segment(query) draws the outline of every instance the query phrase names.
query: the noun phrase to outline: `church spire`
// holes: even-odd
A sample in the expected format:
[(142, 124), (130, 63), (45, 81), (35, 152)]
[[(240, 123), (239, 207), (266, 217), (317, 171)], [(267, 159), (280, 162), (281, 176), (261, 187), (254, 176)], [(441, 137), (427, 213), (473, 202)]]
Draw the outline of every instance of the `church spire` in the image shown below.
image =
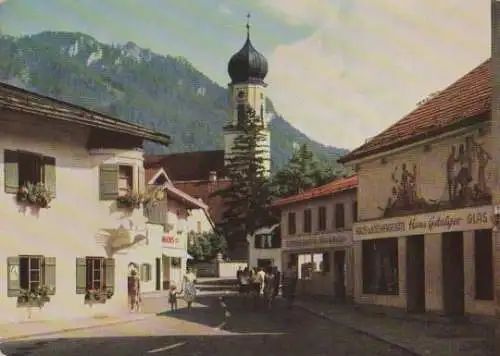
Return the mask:
[(247, 35), (247, 40), (251, 39), (250, 38), (250, 21), (251, 15), (249, 12), (246, 17), (247, 19), (246, 23)]

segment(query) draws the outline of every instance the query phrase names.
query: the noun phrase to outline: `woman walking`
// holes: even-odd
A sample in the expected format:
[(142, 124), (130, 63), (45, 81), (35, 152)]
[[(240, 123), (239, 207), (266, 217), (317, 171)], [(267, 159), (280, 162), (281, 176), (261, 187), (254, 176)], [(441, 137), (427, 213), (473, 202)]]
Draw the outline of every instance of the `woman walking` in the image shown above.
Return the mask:
[(183, 290), (184, 294), (184, 298), (187, 303), (188, 310), (191, 310), (192, 304), (195, 301), (196, 297), (196, 285), (195, 287), (196, 279), (196, 275), (192, 272), (190, 268), (188, 268), (186, 273), (184, 277)]

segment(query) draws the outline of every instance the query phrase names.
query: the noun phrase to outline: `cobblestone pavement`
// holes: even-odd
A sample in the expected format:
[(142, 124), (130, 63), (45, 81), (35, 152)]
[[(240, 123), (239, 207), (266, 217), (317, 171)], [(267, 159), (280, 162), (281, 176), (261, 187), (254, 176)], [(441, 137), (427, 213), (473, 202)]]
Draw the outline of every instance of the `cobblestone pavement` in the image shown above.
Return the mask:
[[(0, 348), (6, 356), (91, 355), (95, 356), (110, 355), (192, 355), (282, 355), (293, 356), (336, 355), (340, 356), (371, 355), (404, 356), (412, 354), (383, 342), (334, 324), (297, 309), (289, 311), (280, 306), (271, 311), (253, 311), (243, 305), (241, 298), (231, 296), (220, 299), (214, 296), (200, 298), (200, 303), (190, 312), (185, 309), (174, 312), (164, 312), (156, 317), (133, 323), (84, 330), (2, 344)], [(159, 298), (158, 303), (164, 302)]]

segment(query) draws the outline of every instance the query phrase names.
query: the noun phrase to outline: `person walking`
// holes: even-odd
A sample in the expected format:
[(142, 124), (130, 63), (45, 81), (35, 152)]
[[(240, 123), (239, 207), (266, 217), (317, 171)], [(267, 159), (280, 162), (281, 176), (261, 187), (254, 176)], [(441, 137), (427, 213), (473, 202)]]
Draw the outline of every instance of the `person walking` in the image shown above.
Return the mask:
[(184, 298), (187, 303), (188, 310), (190, 311), (192, 306), (192, 303), (195, 301), (197, 292), (195, 282), (196, 284), (196, 275), (192, 272), (193, 271), (189, 268), (188, 267), (187, 272), (184, 276), (183, 281), (183, 288)]
[(139, 311), (140, 309), (141, 298), (140, 295), (140, 281), (135, 270), (132, 270), (128, 278), (128, 288), (129, 306), (131, 311)]

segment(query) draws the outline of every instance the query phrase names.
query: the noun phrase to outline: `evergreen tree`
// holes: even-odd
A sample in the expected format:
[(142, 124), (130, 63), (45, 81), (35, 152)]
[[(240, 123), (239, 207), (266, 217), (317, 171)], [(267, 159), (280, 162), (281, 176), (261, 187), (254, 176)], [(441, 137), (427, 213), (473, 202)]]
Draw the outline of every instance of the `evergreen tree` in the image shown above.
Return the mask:
[(302, 191), (326, 184), (335, 179), (339, 174), (333, 170), (333, 165), (326, 163), (321, 163), (315, 158), (313, 153), (306, 144), (302, 144), (293, 154), (289, 162), (280, 170), (276, 174), (273, 179), (273, 194), (278, 197), (285, 197), (297, 194)]
[(234, 247), (235, 241), (246, 241), (247, 234), (252, 234), (260, 227), (269, 225), (275, 221), (268, 207), (271, 200), (270, 184), (266, 164), (268, 159), (264, 156), (265, 151), (262, 144), (265, 139), (263, 123), (252, 108), (246, 108), (246, 119), (240, 122), (238, 128), (239, 135), (235, 138), (231, 154), (226, 163), (226, 175), (232, 184), (227, 188), (216, 191), (214, 195), (222, 197), (224, 204), (223, 222), (221, 226), (228, 239), (229, 248)]

